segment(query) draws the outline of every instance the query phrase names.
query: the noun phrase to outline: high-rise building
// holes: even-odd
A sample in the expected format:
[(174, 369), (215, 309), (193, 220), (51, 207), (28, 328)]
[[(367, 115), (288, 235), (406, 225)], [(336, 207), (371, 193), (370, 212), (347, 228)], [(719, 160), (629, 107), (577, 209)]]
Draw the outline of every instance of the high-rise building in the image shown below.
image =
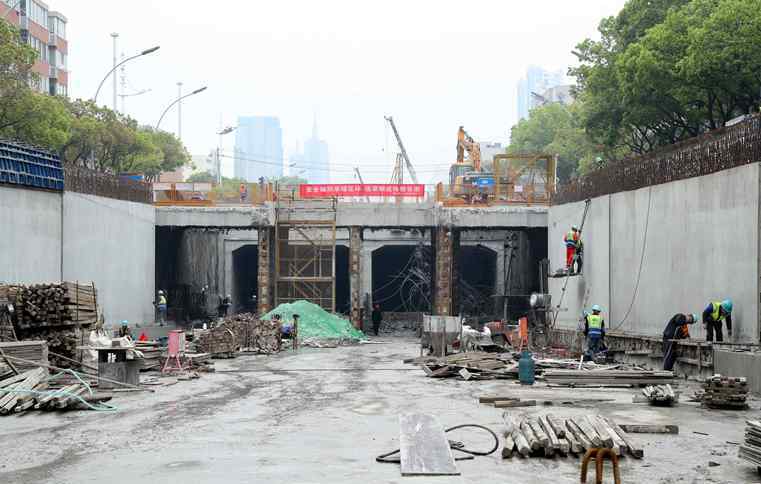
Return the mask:
[(541, 94), (551, 88), (564, 84), (565, 76), (561, 70), (549, 71), (537, 66), (530, 66), (527, 70), (526, 76), (519, 81), (517, 89), (517, 108), (518, 120), (525, 119), (529, 116), (530, 110), (542, 104)]
[(301, 176), (306, 179), (311, 183), (330, 183), (329, 156), (328, 144), (323, 140), (319, 139), (318, 134), (316, 116), (313, 123), (312, 136), (304, 142), (304, 147), (303, 160), (305, 173)]
[(250, 182), (257, 182), (261, 176), (267, 179), (277, 178), (283, 176), (283, 160), (282, 131), (278, 117), (252, 116), (243, 116), (238, 118), (238, 126), (236, 130), (235, 147), (234, 176)]
[(31, 86), (39, 91), (53, 95), (68, 96), (68, 75), (67, 66), (68, 44), (66, 38), (66, 29), (67, 19), (63, 14), (50, 10), (47, 4), (38, 0), (0, 0), (0, 16), (20, 29), (22, 40), (34, 48), (38, 54), (37, 59), (32, 69), (38, 76), (30, 81)]

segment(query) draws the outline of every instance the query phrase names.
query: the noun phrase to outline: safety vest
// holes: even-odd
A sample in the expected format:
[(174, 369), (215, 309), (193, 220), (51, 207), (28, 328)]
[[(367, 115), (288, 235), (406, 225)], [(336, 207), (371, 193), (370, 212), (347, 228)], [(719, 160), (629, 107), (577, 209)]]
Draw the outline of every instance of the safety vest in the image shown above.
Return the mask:
[(713, 310), (711, 314), (711, 318), (714, 322), (718, 322), (721, 320), (725, 319), (725, 317), (721, 315), (721, 303), (719, 302), (712, 302), (711, 304)]
[(588, 326), (588, 335), (594, 337), (598, 337), (602, 335), (602, 331), (603, 319), (600, 315), (591, 314), (587, 316)]
[(166, 306), (167, 303), (166, 298), (164, 295), (160, 295), (162, 296), (159, 296), (159, 305), (162, 306)]
[(566, 234), (566, 235), (564, 240), (567, 247), (576, 247), (578, 241), (578, 237), (577, 233), (572, 230)]

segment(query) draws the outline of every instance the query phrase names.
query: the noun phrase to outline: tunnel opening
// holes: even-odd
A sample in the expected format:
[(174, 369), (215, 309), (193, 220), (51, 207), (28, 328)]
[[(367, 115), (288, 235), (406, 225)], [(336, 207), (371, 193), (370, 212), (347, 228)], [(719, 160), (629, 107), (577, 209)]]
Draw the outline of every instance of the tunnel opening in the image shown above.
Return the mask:
[(231, 295), (235, 312), (247, 312), (256, 313), (257, 309), (258, 283), (258, 246), (251, 244), (239, 248), (233, 251), (232, 255), (233, 285), (233, 290)]
[(497, 253), (493, 250), (481, 245), (474, 246), (460, 246), (457, 256), (457, 267), (459, 268), (458, 283), (455, 287), (458, 292), (459, 313), (466, 316), (483, 316), (495, 314), (495, 296), (497, 269)]
[(399, 246), (389, 245), (375, 250), (372, 255), (372, 304), (379, 304), (382, 311), (387, 312), (430, 312), (432, 307), (432, 285), (433, 253), (430, 247), (421, 245), (414, 246), (408, 245)]
[(335, 311), (344, 314), (350, 314), (350, 286), (349, 263), (349, 248), (341, 245), (336, 245), (335, 258)]

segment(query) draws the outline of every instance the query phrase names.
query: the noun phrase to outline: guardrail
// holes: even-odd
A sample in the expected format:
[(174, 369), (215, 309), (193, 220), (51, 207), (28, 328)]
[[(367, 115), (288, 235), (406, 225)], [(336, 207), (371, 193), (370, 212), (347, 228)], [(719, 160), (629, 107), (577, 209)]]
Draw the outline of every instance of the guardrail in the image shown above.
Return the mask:
[(64, 190), (116, 199), (148, 204), (152, 204), (151, 189), (151, 183), (144, 182), (95, 171), (81, 167), (69, 165), (64, 165)]

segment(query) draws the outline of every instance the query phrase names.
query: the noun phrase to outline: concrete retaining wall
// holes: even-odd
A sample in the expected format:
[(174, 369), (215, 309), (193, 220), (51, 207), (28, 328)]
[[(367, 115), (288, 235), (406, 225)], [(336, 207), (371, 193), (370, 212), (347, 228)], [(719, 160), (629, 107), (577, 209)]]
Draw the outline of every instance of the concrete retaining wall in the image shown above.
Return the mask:
[(61, 213), (62, 197), (59, 193), (0, 186), (0, 282), (25, 283), (56, 282), (61, 280)]
[[(598, 303), (603, 307), (608, 326), (628, 333), (660, 336), (667, 321), (676, 312), (702, 312), (708, 301), (731, 297), (736, 305), (733, 315), (735, 341), (752, 342), (759, 339), (759, 164), (755, 163), (709, 175), (596, 198), (592, 200), (583, 235), (585, 250), (584, 275), (570, 279), (558, 321), (559, 327), (575, 328), (582, 309)], [(564, 264), (563, 234), (573, 225), (581, 222), (584, 202), (553, 206), (549, 213), (549, 254), (553, 270)], [(551, 280), (550, 287), (554, 304), (558, 304), (565, 278)], [(699, 324), (691, 328), (692, 337), (705, 338), (703, 327)], [(641, 279), (635, 296), (635, 289), (641, 259)], [(642, 245), (646, 227), (645, 251), (642, 259)]]
[(109, 324), (126, 319), (133, 324), (154, 321), (155, 225), (155, 209), (149, 205), (65, 191), (63, 198), (64, 202), (63, 243), (63, 280), (94, 281), (99, 293), (99, 303)]
[(65, 280), (94, 281), (99, 292), (99, 303), (109, 324), (125, 319), (140, 323), (153, 320), (153, 302), (155, 262), (155, 211), (153, 206), (70, 192), (60, 193), (1, 186), (0, 191), (0, 225), (2, 232), (0, 239), (0, 281), (5, 282), (30, 284)]
[(726, 350), (721, 350), (715, 349), (713, 358), (715, 372), (725, 376), (744, 377), (748, 378), (748, 385), (750, 391), (757, 394), (761, 393), (761, 352), (756, 351), (748, 352), (737, 352)]

